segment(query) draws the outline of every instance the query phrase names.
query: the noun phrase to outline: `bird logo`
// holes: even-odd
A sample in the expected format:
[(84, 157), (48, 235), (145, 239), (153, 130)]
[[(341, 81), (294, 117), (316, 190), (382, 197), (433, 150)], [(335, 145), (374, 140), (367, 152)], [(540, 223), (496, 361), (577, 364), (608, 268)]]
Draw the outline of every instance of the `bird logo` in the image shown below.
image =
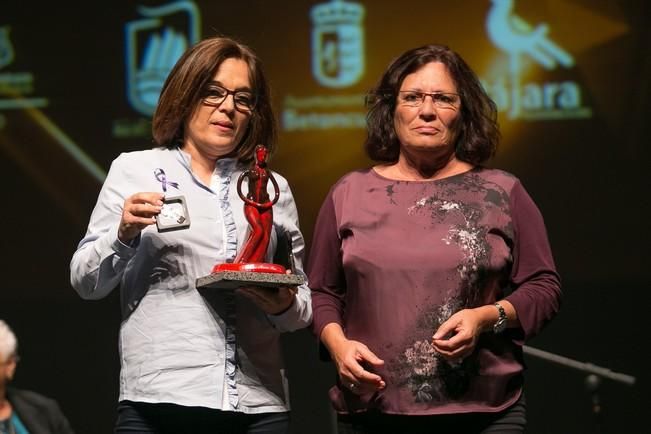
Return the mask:
[(518, 16), (512, 13), (513, 7), (513, 0), (492, 0), (493, 6), (489, 12), (487, 20), (487, 28), (489, 37), (495, 46), (512, 56), (517, 56), (521, 54), (527, 54), (547, 70), (555, 69), (559, 63), (566, 68), (572, 67), (574, 63), (572, 56), (552, 41), (547, 35), (549, 29), (547, 23), (540, 23), (534, 27)]
[(574, 60), (570, 54), (555, 43), (548, 37), (549, 27), (546, 23), (539, 23), (533, 26), (525, 20), (513, 13), (514, 0), (492, 0), (492, 6), (488, 14), (486, 24), (488, 35), (493, 44), (509, 55), (509, 74), (512, 87), (511, 105), (509, 114), (509, 118), (516, 118), (520, 113), (520, 82), (521, 56), (526, 55), (547, 70), (552, 70), (560, 65), (566, 68), (574, 66)]

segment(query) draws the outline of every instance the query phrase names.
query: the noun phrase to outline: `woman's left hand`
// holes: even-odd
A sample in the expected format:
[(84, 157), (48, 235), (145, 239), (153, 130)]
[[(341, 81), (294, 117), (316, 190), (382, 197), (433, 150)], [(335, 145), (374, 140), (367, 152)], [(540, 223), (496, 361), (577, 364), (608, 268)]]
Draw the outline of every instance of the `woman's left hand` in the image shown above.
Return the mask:
[(271, 288), (265, 287), (254, 286), (250, 287), (243, 287), (238, 289), (238, 292), (251, 300), (261, 309), (266, 313), (274, 315), (282, 313), (290, 307), (294, 302), (295, 296), (297, 292), (297, 288), (293, 287), (287, 287)]
[(460, 361), (474, 351), (478, 338), (482, 331), (482, 317), (475, 309), (465, 309), (456, 313), (443, 323), (435, 333), (432, 340), (432, 344), (435, 350), (439, 353), (446, 359), (450, 361)]

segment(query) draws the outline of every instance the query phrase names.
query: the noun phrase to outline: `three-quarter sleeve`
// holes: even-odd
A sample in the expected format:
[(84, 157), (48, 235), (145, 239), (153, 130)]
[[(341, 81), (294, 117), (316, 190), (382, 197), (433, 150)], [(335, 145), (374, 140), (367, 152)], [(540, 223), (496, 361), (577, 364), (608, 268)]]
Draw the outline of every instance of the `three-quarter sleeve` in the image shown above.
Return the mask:
[(333, 190), (327, 196), (320, 210), (316, 223), (310, 253), (310, 260), (308, 266), (308, 276), (312, 292), (313, 320), (312, 329), (315, 335), (319, 338), (324, 327), (330, 323), (337, 323), (343, 326), (343, 315), (346, 286), (342, 262), (341, 245), (335, 209)]
[(524, 341), (536, 335), (559, 311), (561, 300), (560, 278), (556, 270), (543, 218), (539, 210), (520, 182), (516, 182), (511, 193), (511, 210), (514, 229), (513, 262), (511, 277), (514, 290), (506, 299), (514, 306), (522, 329)]

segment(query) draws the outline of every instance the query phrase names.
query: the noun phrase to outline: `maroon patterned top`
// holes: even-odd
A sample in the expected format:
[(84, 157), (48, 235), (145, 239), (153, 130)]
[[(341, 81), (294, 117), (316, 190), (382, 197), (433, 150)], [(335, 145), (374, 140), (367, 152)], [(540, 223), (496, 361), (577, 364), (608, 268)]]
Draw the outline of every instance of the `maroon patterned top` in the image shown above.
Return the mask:
[[(517, 178), (501, 170), (478, 168), (440, 180), (407, 182), (387, 179), (370, 169), (353, 172), (345, 176), (331, 189), (321, 209), (316, 225), (308, 269), (309, 282), (313, 292), (313, 330), (317, 337), (328, 323), (339, 322), (348, 337), (365, 344), (386, 363), (378, 372), (388, 384), (385, 389), (371, 396), (356, 396), (340, 385), (331, 388), (330, 396), (337, 411), (344, 413), (376, 408), (385, 413), (417, 415), (500, 411), (515, 402), (520, 395), (523, 371), (521, 344), (539, 331), (558, 311), (560, 303), (560, 280), (555, 268), (542, 216)], [(438, 326), (458, 310), (492, 303), (503, 298), (513, 303), (521, 323), (521, 329), (509, 329), (501, 335), (483, 333), (474, 353), (459, 364), (446, 362), (431, 346), (431, 339)]]

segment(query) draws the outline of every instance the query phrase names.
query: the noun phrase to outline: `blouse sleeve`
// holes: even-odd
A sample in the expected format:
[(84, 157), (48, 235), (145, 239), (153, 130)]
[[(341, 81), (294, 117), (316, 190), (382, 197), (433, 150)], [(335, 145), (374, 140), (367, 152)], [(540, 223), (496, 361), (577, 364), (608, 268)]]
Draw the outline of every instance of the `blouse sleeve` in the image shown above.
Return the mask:
[(513, 266), (511, 274), (511, 280), (514, 290), (506, 299), (515, 307), (522, 330), (521, 342), (535, 336), (559, 311), (561, 300), (560, 278), (556, 270), (543, 218), (539, 210), (520, 182), (515, 183), (511, 196), (511, 205), (514, 228)]
[[(277, 175), (280, 192), (280, 200), (277, 205), (278, 213), (274, 215), (274, 220), (278, 219), (278, 222), (283, 228), (291, 239), (292, 252), (296, 274), (300, 275), (305, 277), (303, 266), (305, 251), (305, 244), (303, 236), (299, 228), (299, 222), (297, 208), (290, 188), (287, 182), (284, 178)], [(312, 315), (311, 294), (307, 282), (299, 286), (294, 302), (285, 312), (277, 315), (267, 315), (276, 328), (282, 332), (291, 331), (306, 327), (311, 323)]]
[(314, 317), (312, 327), (315, 336), (320, 337), (323, 328), (330, 323), (337, 323), (343, 327), (343, 313), (345, 305), (345, 296), (346, 286), (342, 263), (341, 248), (341, 240), (338, 229), (333, 193), (331, 189), (321, 208), (316, 223), (310, 253), (310, 260), (308, 266), (308, 274), (312, 295), (313, 313)]
[(129, 180), (124, 165), (124, 158), (120, 156), (112, 164), (101, 190), (95, 207), (91, 215), (86, 234), (79, 244), (72, 258), (70, 265), (70, 277), (72, 286), (83, 299), (99, 299), (108, 295), (119, 283), (128, 262), (135, 254), (139, 238), (134, 239), (133, 245), (127, 245), (118, 240), (118, 229), (121, 218), (124, 201), (129, 194)]

